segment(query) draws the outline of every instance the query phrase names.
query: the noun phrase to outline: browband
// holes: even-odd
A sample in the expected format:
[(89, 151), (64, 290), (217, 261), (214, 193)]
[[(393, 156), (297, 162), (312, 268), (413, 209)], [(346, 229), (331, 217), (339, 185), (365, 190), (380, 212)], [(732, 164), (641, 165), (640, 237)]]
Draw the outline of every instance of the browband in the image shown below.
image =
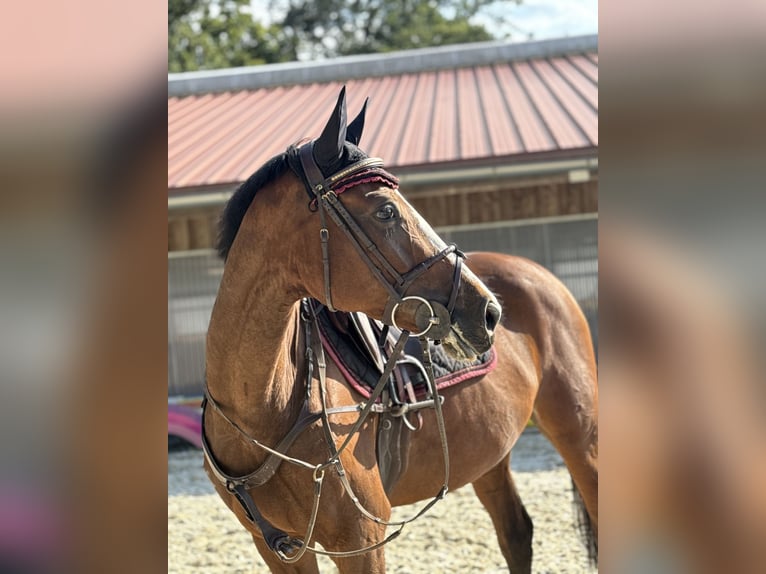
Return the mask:
[(309, 185), (307, 191), (311, 200), (317, 199), (326, 192), (332, 190), (337, 183), (349, 176), (367, 169), (375, 167), (382, 168), (384, 164), (382, 159), (374, 157), (365, 158), (325, 178), (315, 161), (313, 155), (313, 141), (302, 146), (298, 151), (300, 162), (306, 176)]

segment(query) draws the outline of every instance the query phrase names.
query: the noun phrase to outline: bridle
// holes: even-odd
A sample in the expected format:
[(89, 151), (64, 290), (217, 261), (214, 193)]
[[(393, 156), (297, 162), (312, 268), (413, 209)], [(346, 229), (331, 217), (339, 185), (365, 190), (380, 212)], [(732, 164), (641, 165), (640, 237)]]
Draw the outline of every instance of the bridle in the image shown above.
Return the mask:
[[(465, 256), (453, 243), (439, 252), (416, 265), (404, 274), (400, 274), (359, 225), (344, 206), (335, 190), (343, 181), (357, 173), (373, 168), (382, 168), (384, 162), (378, 158), (365, 158), (326, 178), (314, 160), (313, 141), (302, 145), (297, 152), (308, 184), (307, 191), (312, 202), (316, 202), (320, 216), (320, 237), (324, 274), (325, 304), (331, 311), (335, 311), (332, 301), (329, 252), (329, 231), (326, 220), (327, 214), (345, 234), (373, 274), (390, 294), (383, 315), (383, 322), (398, 328), (396, 321), (396, 312), (401, 304), (407, 301), (414, 301), (420, 304), (415, 314), (415, 320), (420, 331), (412, 336), (422, 336), (441, 341), (449, 332), (461, 276), (462, 260)], [(418, 296), (406, 296), (407, 292), (415, 280), (451, 253), (457, 254), (450, 296), (446, 307), (437, 301), (430, 301)]]
[[(320, 237), (322, 252), (326, 306), (333, 311), (330, 277), (327, 213), (347, 236), (374, 275), (390, 293), (384, 312), (384, 323), (396, 327), (396, 311), (406, 300), (418, 303), (414, 322), (421, 331), (411, 335), (419, 337), (422, 348), (431, 405), (434, 409), (439, 433), (445, 474), (442, 487), (436, 495), (410, 518), (398, 521), (387, 521), (372, 514), (363, 505), (352, 489), (340, 457), (371, 412), (381, 412), (378, 400), (386, 386), (410, 333), (402, 328), (382, 375), (365, 403), (328, 408), (326, 402), (326, 362), (320, 337), (316, 310), (308, 300), (303, 299), (300, 318), (304, 326), (306, 370), (306, 394), (299, 416), (288, 434), (273, 448), (262, 443), (250, 435), (224, 411), (211, 395), (206, 383), (202, 407), (202, 444), (204, 454), (213, 475), (240, 503), (248, 519), (259, 528), (267, 545), (285, 563), (295, 563), (307, 552), (332, 556), (353, 556), (371, 551), (386, 544), (398, 536), (406, 525), (420, 517), (447, 494), (449, 475), (449, 454), (440, 398), (434, 382), (428, 339), (443, 339), (449, 332), (460, 280), (463, 254), (452, 244), (403, 274), (399, 273), (356, 222), (341, 202), (336, 191), (348, 178), (368, 170), (382, 170), (383, 161), (377, 158), (365, 158), (326, 178), (313, 159), (313, 141), (298, 149), (298, 155), (308, 184), (307, 189), (311, 205), (315, 202), (320, 215)], [(399, 527), (383, 540), (364, 548), (340, 552), (329, 552), (310, 546), (319, 506), (325, 472), (334, 468), (346, 492), (362, 515), (379, 524)], [(248, 490), (263, 485), (273, 477), (283, 461), (313, 471), (314, 500), (304, 539), (294, 538), (270, 524), (260, 512)], [(264, 463), (251, 473), (241, 476), (232, 476), (225, 472), (214, 456), (204, 430), (205, 410), (208, 404), (246, 440), (269, 453)], [(406, 293), (416, 279), (451, 253), (457, 254), (451, 292), (447, 305)], [(286, 452), (304, 430), (320, 419), (331, 457), (323, 463), (314, 464), (288, 456)], [(329, 421), (330, 415), (357, 412), (359, 417), (338, 448)], [(317, 372), (322, 409), (313, 413), (309, 407), (315, 367)], [(397, 180), (386, 173), (388, 180)]]

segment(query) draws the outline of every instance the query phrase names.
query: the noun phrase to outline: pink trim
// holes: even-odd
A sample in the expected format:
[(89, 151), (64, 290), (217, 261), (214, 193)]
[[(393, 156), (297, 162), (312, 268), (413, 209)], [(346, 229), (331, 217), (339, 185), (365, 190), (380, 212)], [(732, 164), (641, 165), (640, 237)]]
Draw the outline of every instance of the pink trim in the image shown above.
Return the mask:
[[(333, 189), (336, 195), (340, 195), (352, 188), (367, 183), (379, 182), (385, 184), (394, 190), (398, 189), (398, 179), (386, 173), (388, 172), (379, 173), (381, 170), (374, 168), (369, 170), (353, 174), (335, 184), (338, 187)], [(311, 209), (315, 210), (317, 206), (317, 200), (315, 197), (310, 203)], [(372, 174), (369, 177), (357, 180), (353, 179), (366, 174)]]
[[(493, 347), (490, 351), (490, 358), (486, 363), (467, 367), (436, 379), (437, 390), (442, 390), (485, 375), (491, 372), (497, 365), (497, 355)], [(342, 360), (329, 343), (320, 329), (320, 336), (323, 346), (339, 369), (349, 385), (358, 393), (365, 398), (369, 398), (370, 394), (370, 389), (358, 382), (348, 367)], [(425, 389), (416, 394), (419, 398), (425, 395)]]
[(485, 363), (468, 367), (436, 379), (436, 384), (438, 390), (454, 386), (466, 381), (483, 376), (491, 372), (497, 365), (497, 355), (493, 347), (490, 351), (490, 359)]
[[(393, 183), (388, 179), (381, 175), (373, 175), (363, 179), (352, 181), (344, 185), (339, 185), (335, 190), (336, 195), (339, 195), (351, 188), (364, 184), (369, 183), (378, 182), (386, 184), (390, 186)], [(394, 186), (393, 189), (399, 188), (398, 186)], [(342, 184), (343, 181), (339, 182)]]

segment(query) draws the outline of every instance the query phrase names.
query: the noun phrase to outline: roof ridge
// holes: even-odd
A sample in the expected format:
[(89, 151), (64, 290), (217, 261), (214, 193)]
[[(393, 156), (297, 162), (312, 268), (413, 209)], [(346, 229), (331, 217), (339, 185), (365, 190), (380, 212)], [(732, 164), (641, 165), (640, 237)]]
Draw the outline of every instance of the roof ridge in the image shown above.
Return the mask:
[(522, 42), (496, 41), (451, 45), (377, 54), (364, 54), (310, 62), (293, 62), (236, 68), (168, 74), (168, 97), (289, 85), (318, 83), (447, 69), (451, 69), (496, 63), (566, 55), (571, 53), (598, 50), (598, 34)]

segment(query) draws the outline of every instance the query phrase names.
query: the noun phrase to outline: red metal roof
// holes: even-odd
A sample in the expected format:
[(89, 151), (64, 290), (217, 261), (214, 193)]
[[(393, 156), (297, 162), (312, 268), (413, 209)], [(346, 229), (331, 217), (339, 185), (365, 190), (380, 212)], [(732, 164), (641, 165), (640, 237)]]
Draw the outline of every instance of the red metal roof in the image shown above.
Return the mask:
[(300, 139), (318, 136), (343, 84), (347, 85), (350, 118), (357, 113), (366, 95), (371, 97), (361, 147), (371, 155), (383, 158), (389, 168), (400, 168), (438, 162), (459, 162), (539, 152), (563, 152), (598, 146), (598, 56), (593, 52), (504, 63), (361, 79), (168, 98), (168, 186), (172, 190), (240, 183), (266, 161)]

